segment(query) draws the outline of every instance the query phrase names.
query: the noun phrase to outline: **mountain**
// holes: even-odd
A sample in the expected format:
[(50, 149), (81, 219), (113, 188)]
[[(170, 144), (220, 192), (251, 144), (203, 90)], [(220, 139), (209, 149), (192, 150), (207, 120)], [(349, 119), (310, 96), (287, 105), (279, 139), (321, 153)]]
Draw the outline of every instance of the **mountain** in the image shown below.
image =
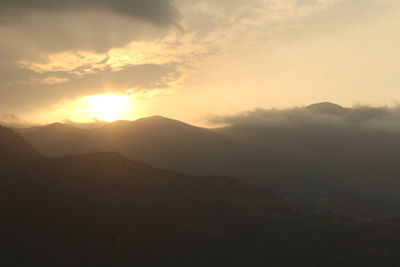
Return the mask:
[[(22, 134), (37, 150), (47, 156), (63, 156), (81, 153), (106, 152), (110, 151), (117, 152), (133, 160), (143, 162), (156, 167), (194, 174), (224, 174), (263, 188), (271, 188), (281, 197), (305, 209), (316, 212), (329, 211), (351, 217), (357, 220), (374, 220), (400, 216), (400, 207), (396, 204), (400, 199), (400, 181), (397, 177), (400, 170), (397, 163), (400, 152), (400, 135), (393, 131), (379, 130), (366, 126), (365, 122), (355, 123), (367, 117), (376, 119), (384, 114), (385, 110), (366, 108), (347, 109), (342, 115), (335, 115), (315, 112), (329, 112), (341, 110), (340, 106), (329, 103), (314, 104), (312, 113), (307, 107), (298, 111), (290, 111), (285, 123), (231, 125), (216, 129), (207, 129), (193, 126), (174, 120), (158, 116), (131, 121), (119, 121), (93, 129), (81, 129), (65, 124), (55, 124), (23, 130)], [(290, 121), (301, 116), (306, 116), (299, 120)]]
[(0, 126), (0, 153), (26, 154), (38, 154), (38, 152), (34, 149), (23, 139), (21, 135), (8, 128)]
[(350, 110), (339, 105), (329, 102), (322, 102), (320, 103), (312, 104), (308, 106), (307, 105), (307, 109), (315, 113), (329, 114), (334, 115), (339, 115), (343, 114), (347, 111)]
[(353, 108), (345, 108), (339, 105), (333, 103), (327, 102), (322, 102), (307, 106), (306, 109), (316, 114), (334, 115), (338, 116), (343, 117), (347, 120), (354, 122), (357, 122), (374, 119), (380, 119), (385, 116), (388, 112), (386, 108), (378, 107), (378, 108), (366, 106), (361, 106)]
[(262, 257), (268, 246), (272, 246), (272, 240), (266, 240), (267, 234), (277, 230), (287, 233), (286, 224), (292, 225), (297, 215), (293, 209), (270, 192), (253, 188), (228, 178), (220, 177), (196, 177), (157, 169), (130, 161), (114, 153), (100, 153), (56, 158), (45, 158), (40, 156), (7, 154), (0, 155), (0, 207), (3, 219), (0, 224), (2, 263), (6, 266), (147, 266), (217, 266), (228, 264), (234, 266), (255, 260), (255, 266), (276, 257), (271, 254), (271, 259)]
[(94, 129), (81, 129), (59, 123), (33, 129), (21, 130), (26, 140), (42, 153), (47, 156), (63, 156), (81, 153), (104, 152), (110, 151), (117, 152), (133, 160), (144, 162), (158, 167), (194, 173), (220, 173), (223, 165), (225, 169), (238, 163), (244, 156), (249, 154), (256, 149), (242, 142), (228, 138), (209, 129), (197, 127), (178, 121), (159, 116), (155, 116), (134, 121), (119, 121)]
[[(55, 158), (34, 157), (29, 155), (0, 155), (0, 207), (3, 219), (0, 227), (2, 262), (7, 266), (133, 266), (264, 266), (268, 264), (288, 263), (287, 259), (282, 258), (285, 253), (297, 252), (289, 261), (303, 261), (303, 250), (295, 252), (303, 246), (319, 248), (315, 243), (316, 238), (324, 228), (314, 223), (269, 191), (255, 188), (229, 178), (191, 176), (153, 168), (130, 161), (114, 153), (101, 153)], [(330, 226), (337, 233), (342, 233), (347, 228)], [(321, 260), (309, 254), (306, 261)], [(327, 232), (328, 240), (337, 240), (332, 234)]]
[(194, 176), (155, 168), (128, 160), (114, 152), (76, 155), (58, 158), (47, 158), (39, 155), (7, 153), (0, 154), (0, 208), (2, 215), (0, 226), (2, 262), (5, 266), (86, 266), (155, 266), (301, 266), (395, 266), (399, 259), (398, 246), (400, 223), (396, 220), (362, 224), (331, 214), (310, 215), (297, 209), (268, 190), (255, 187), (227, 177), (219, 176)]
[[(253, 187), (230, 178), (219, 176), (192, 176), (155, 168), (131, 161), (118, 154), (110, 152), (75, 155), (58, 158), (49, 158), (33, 153), (26, 153), (18, 148), (26, 144), (21, 136), (8, 129), (1, 129), (0, 144), (8, 144), (7, 150), (0, 154), (0, 208), (3, 218), (0, 223), (2, 262), (5, 266), (134, 266), (219, 266), (224, 265), (239, 266), (251, 264), (255, 266), (270, 262), (278, 262), (280, 256), (271, 253), (275, 244), (289, 238), (292, 226), (297, 225), (300, 213), (270, 191)], [(52, 134), (76, 129), (61, 124), (53, 124), (44, 129)], [(116, 122), (112, 127), (124, 127), (125, 122)], [(279, 236), (274, 231), (282, 232)], [(139, 121), (146, 124), (150, 121)], [(265, 257), (265, 252), (271, 256)]]

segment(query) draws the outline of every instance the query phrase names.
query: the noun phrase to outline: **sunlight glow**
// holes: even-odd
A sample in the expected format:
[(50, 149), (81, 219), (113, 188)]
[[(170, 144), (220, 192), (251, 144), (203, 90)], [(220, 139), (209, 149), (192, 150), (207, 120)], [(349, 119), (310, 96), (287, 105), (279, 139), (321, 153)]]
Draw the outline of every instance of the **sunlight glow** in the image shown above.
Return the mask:
[(129, 96), (113, 94), (103, 94), (101, 95), (96, 95), (84, 97), (82, 100), (82, 104), (85, 108), (84, 107), (84, 112), (88, 114), (91, 118), (95, 118), (104, 121), (109, 121), (109, 122), (121, 119), (122, 116), (129, 111), (132, 104), (130, 101)]

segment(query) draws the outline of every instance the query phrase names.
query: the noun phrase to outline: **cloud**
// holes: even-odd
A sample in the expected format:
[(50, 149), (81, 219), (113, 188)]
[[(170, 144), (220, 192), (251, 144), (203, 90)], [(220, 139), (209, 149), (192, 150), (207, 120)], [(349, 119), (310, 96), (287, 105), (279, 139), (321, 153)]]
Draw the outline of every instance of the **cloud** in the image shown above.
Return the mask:
[(0, 114), (0, 125), (6, 126), (10, 127), (21, 128), (32, 126), (33, 125), (23, 120), (16, 115), (14, 114)]
[(390, 108), (388, 107), (374, 107), (357, 105), (352, 108), (345, 108), (335, 104), (327, 102), (323, 102), (304, 107), (300, 107), (285, 109), (256, 109), (252, 111), (247, 111), (237, 115), (214, 117), (209, 121), (216, 124), (225, 124), (234, 127), (249, 126), (272, 127), (291, 127), (315, 125), (322, 126), (364, 126), (372, 123), (376, 125), (378, 122), (389, 121), (395, 123), (396, 121), (400, 122), (400, 109), (398, 106)]
[(14, 122), (14, 123), (16, 122), (20, 122), (20, 119), (14, 114), (3, 114), (5, 115), (0, 115), (1, 120), (3, 121)]
[(25, 59), (40, 59), (52, 53), (58, 53), (66, 51), (78, 51), (86, 50), (100, 52), (105, 52), (112, 48), (125, 45), (135, 40), (153, 40), (166, 35), (171, 29), (179, 28), (180, 14), (177, 8), (168, 0), (118, 0), (114, 1), (102, 0), (90, 0), (48, 1), (44, 0), (36, 1), (27, 1), (23, 0), (11, 1), (0, 1), (0, 31), (2, 35), (0, 42), (0, 55), (2, 59), (8, 58), (12, 60)]
[[(32, 109), (43, 110), (44, 107), (49, 107), (56, 103), (89, 95), (105, 93), (123, 93), (130, 90), (136, 93), (144, 93), (151, 90), (165, 90), (174, 84), (179, 78), (181, 74), (178, 65), (172, 63), (168, 64), (150, 64), (128, 65), (121, 69), (114, 69), (106, 67), (100, 71), (92, 71), (88, 72), (84, 75), (80, 74), (86, 69), (77, 69), (72, 72), (65, 72), (61, 71), (37, 73), (31, 70), (24, 70), (24, 82), (13, 83), (13, 78), (3, 77), (0, 79), (11, 84), (0, 89), (0, 97), (2, 104), (2, 109), (13, 112), (19, 113), (21, 105), (25, 109)], [(18, 101), (12, 101), (12, 99), (18, 99)]]
[(29, 13), (25, 15), (19, 20), (14, 23), (0, 23), (0, 31), (3, 37), (0, 41), (0, 45), (2, 57), (12, 55), (16, 58), (25, 59), (39, 59), (53, 53), (58, 53), (66, 51), (86, 51), (105, 52), (113, 48), (126, 45), (135, 40), (153, 40), (164, 36), (170, 32), (174, 27), (166, 27), (172, 25), (168, 24), (163, 27), (159, 27), (163, 25), (153, 24), (140, 19), (123, 16), (119, 16), (113, 13), (93, 13), (78, 12), (74, 13), (52, 13), (48, 14), (36, 13)]
[[(92, 90), (111, 90), (115, 92), (124, 92), (127, 90), (132, 89), (136, 91), (144, 91), (154, 89), (160, 89), (167, 88), (171, 82), (173, 82), (176, 78), (175, 76), (179, 75), (174, 64), (141, 64), (139, 65), (132, 65), (126, 66), (123, 69), (117, 70), (107, 67), (99, 72), (89, 73), (80, 77), (76, 77), (69, 82), (71, 83), (55, 85), (56, 86), (69, 88), (73, 87), (77, 88), (75, 92), (82, 93), (89, 92)], [(65, 73), (66, 77), (71, 74)]]
[(7, 20), (20, 19), (25, 13), (34, 11), (38, 12), (53, 13), (53, 12), (84, 11), (94, 12), (99, 11), (108, 11), (117, 14), (144, 20), (161, 25), (167, 25), (175, 23), (178, 16), (178, 10), (167, 0), (148, 0), (144, 1), (140, 0), (115, 0), (111, 1), (107, 0), (42, 0), (38, 1), (26, 0), (4, 0), (0, 2), (0, 17)]
[(108, 124), (109, 122), (96, 119), (95, 117), (92, 121), (88, 122), (78, 122), (70, 120), (64, 120), (63, 123), (70, 125), (77, 128), (84, 129), (91, 129), (100, 127)]
[(400, 106), (382, 107), (356, 106), (352, 108), (345, 108), (328, 103), (323, 103), (314, 106), (285, 109), (258, 109), (231, 116), (217, 116), (210, 120), (216, 125), (222, 125), (220, 131), (225, 132), (234, 137), (248, 141), (291, 157), (308, 155), (316, 160), (320, 157), (327, 157), (345, 154), (344, 159), (352, 156), (364, 158), (363, 153), (386, 150), (388, 158), (394, 143), (398, 145), (400, 138)]

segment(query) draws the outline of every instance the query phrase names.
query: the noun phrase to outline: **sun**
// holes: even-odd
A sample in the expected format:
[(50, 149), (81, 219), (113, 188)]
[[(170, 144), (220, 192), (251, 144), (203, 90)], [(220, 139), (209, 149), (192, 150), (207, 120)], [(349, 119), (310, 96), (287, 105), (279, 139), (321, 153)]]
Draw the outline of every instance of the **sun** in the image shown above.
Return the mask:
[(85, 111), (91, 118), (95, 118), (100, 120), (107, 121), (111, 122), (120, 119), (126, 113), (130, 110), (132, 104), (130, 100), (129, 96), (124, 95), (110, 94), (103, 94), (99, 95), (88, 96), (83, 99), (85, 107)]

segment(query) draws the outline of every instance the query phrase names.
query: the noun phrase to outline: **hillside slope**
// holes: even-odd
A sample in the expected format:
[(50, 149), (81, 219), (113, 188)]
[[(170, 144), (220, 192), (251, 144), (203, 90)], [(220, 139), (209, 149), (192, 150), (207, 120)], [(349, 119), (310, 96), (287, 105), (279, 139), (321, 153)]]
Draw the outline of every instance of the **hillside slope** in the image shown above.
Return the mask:
[(0, 208), (2, 215), (0, 226), (2, 262), (5, 266), (128, 266), (308, 266), (378, 266), (392, 266), (399, 261), (399, 225), (397, 221), (378, 222), (373, 224), (361, 225), (331, 214), (321, 215), (309, 215), (295, 209), (268, 190), (257, 188), (226, 177), (210, 176), (193, 176), (154, 168), (131, 161), (115, 153), (86, 154), (59, 158), (46, 158), (38, 155), (7, 153), (0, 154)]
[(0, 126), (0, 153), (19, 154), (27, 154), (34, 155), (39, 153), (34, 149), (23, 139), (21, 135), (10, 129), (5, 127)]
[(314, 241), (296, 240), (291, 236), (304, 236), (303, 229), (308, 229), (310, 225), (301, 223), (303, 216), (270, 192), (254, 188), (224, 177), (196, 177), (156, 169), (132, 162), (114, 153), (100, 153), (54, 159), (16, 155), (0, 155), (0, 207), (3, 216), (0, 233), (2, 237), (1, 248), (4, 255), (1, 261), (20, 266), (36, 265), (45, 266), (131, 266), (135, 264), (142, 266), (239, 266), (246, 265), (259, 266), (280, 261), (282, 254), (297, 249), (297, 243), (312, 245)]

